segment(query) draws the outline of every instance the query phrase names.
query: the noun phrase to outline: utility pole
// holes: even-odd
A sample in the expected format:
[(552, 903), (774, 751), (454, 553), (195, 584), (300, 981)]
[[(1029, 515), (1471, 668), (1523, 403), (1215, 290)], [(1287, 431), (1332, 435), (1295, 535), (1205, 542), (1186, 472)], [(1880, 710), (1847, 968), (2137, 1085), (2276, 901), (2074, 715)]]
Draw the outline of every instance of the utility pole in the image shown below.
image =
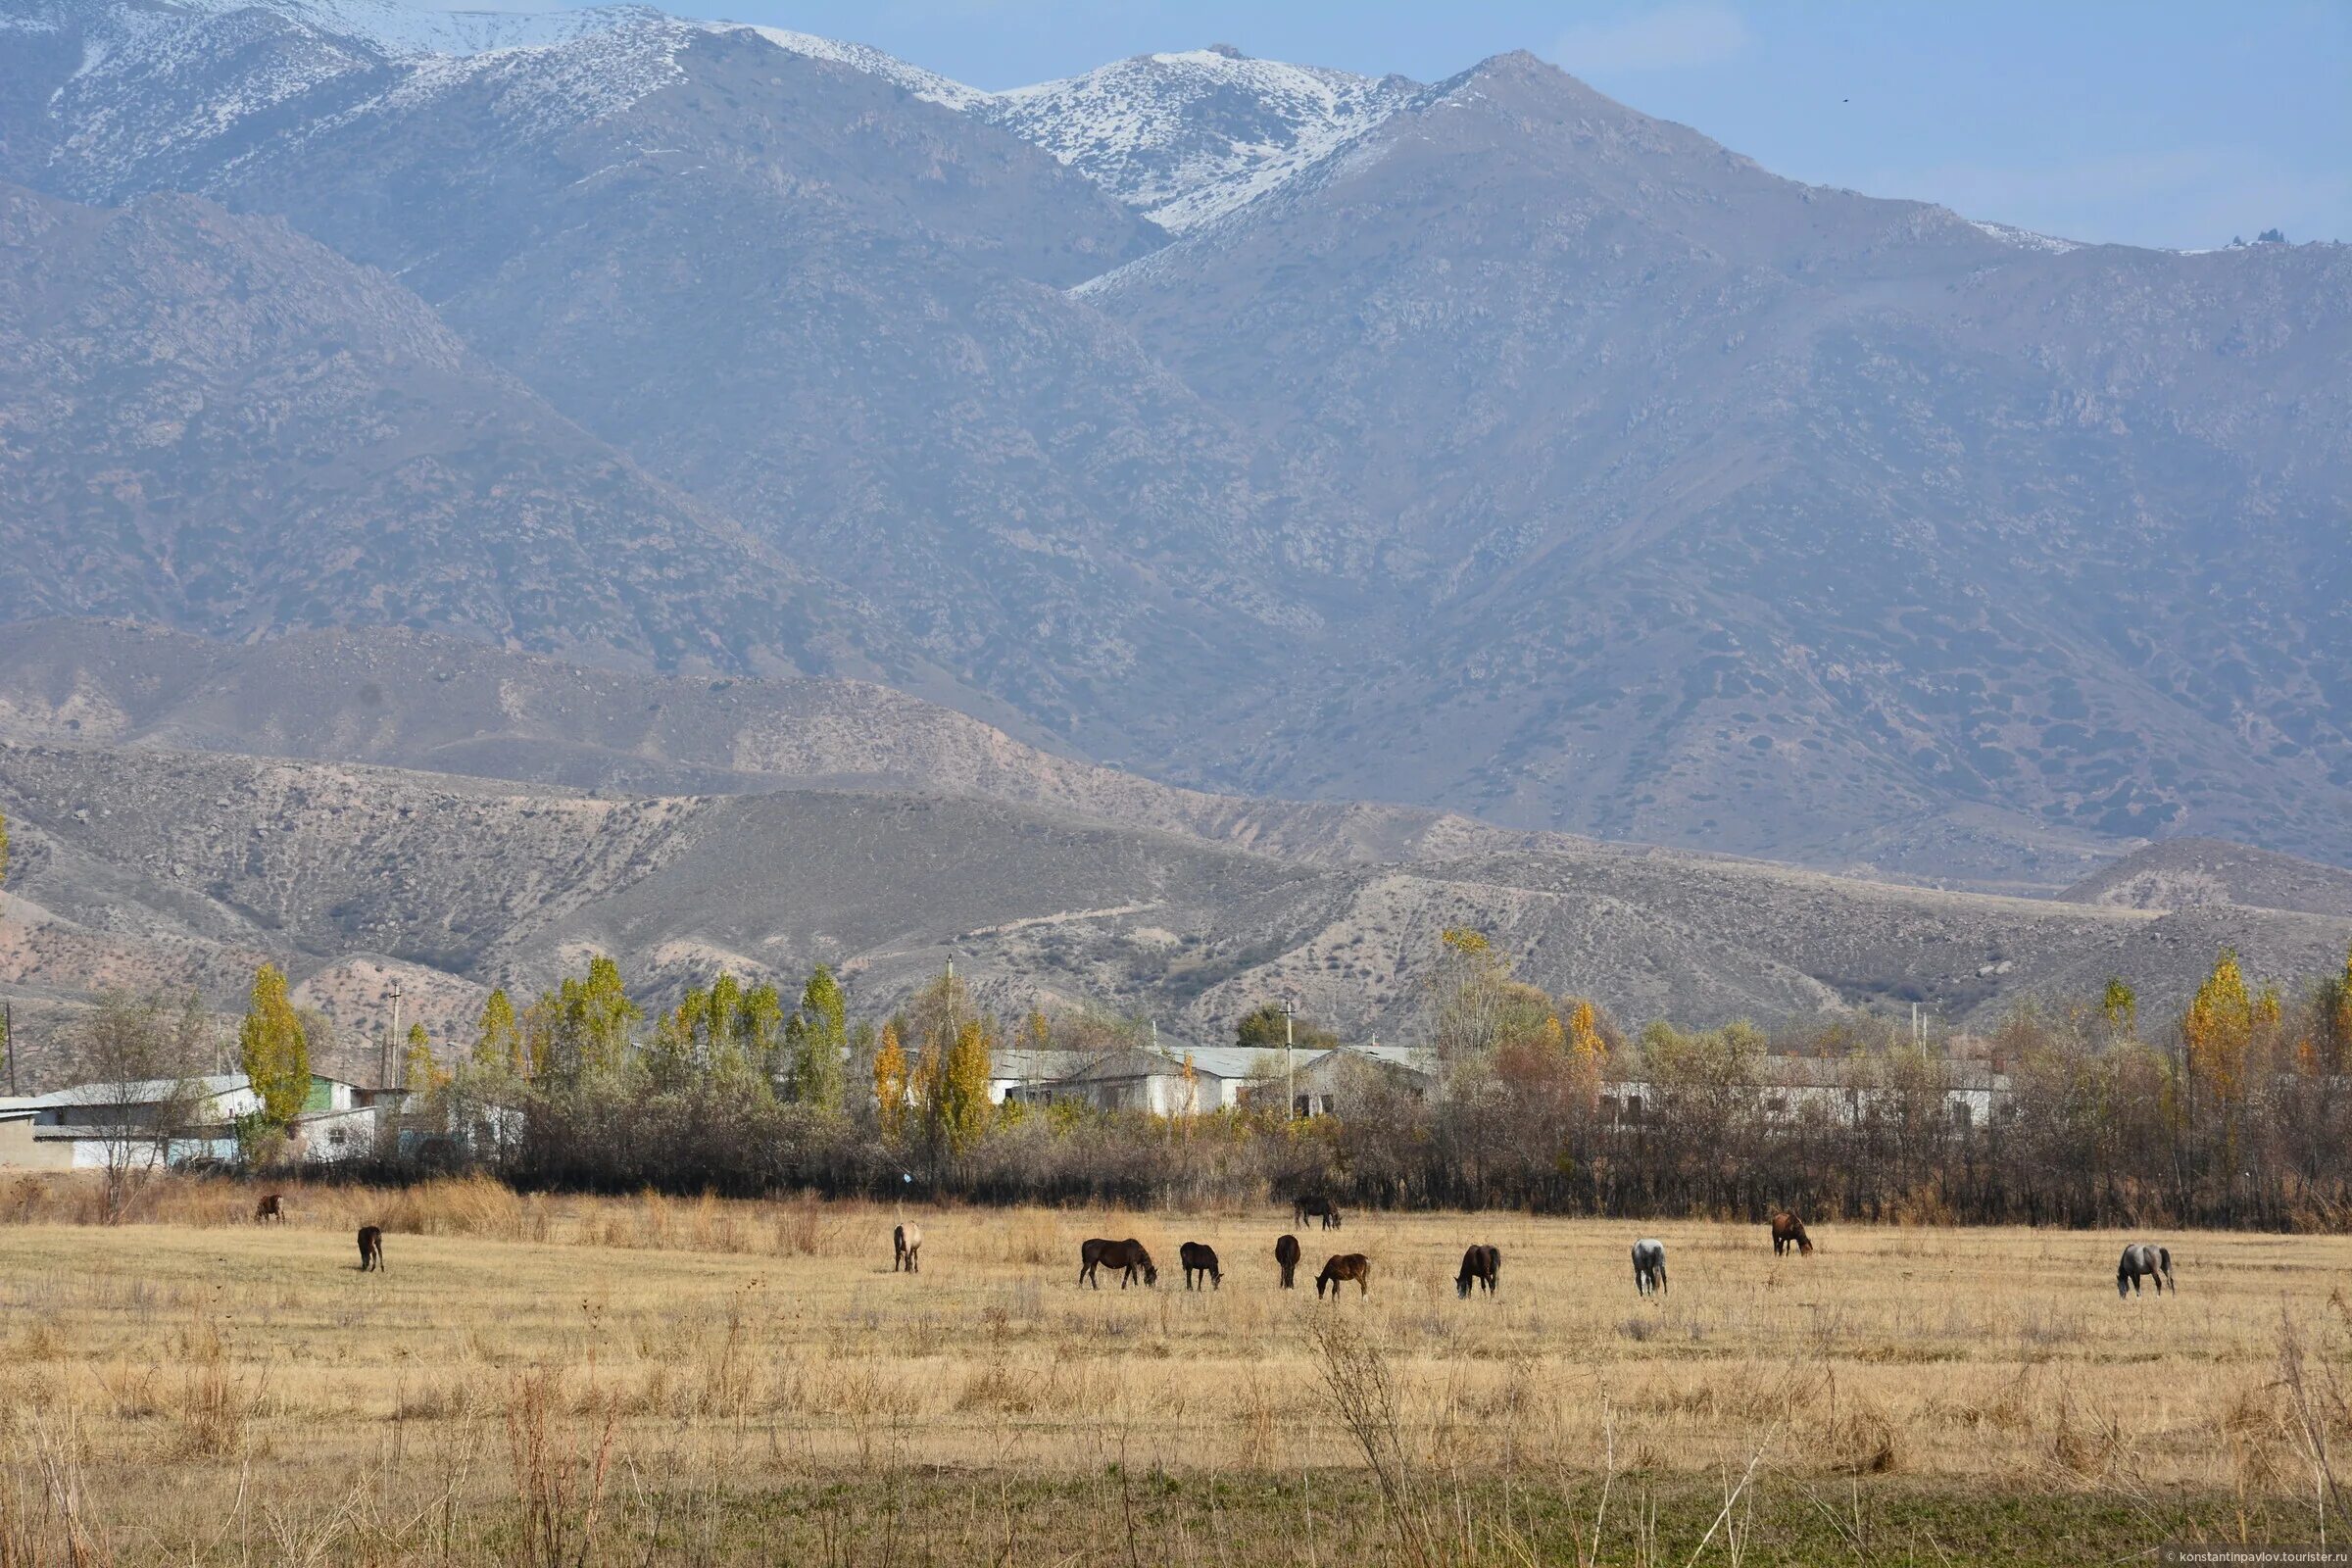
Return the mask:
[(1296, 1094), (1296, 1081), (1294, 1024), (1296, 1006), (1294, 998), (1286, 997), (1280, 1005), (1285, 1019), (1287, 1099), (1289, 1119), (1296, 1119), (1298, 1115), (1298, 1102)]
[(7, 1054), (7, 1065), (10, 1096), (15, 1097), (18, 1092), (16, 1057), (13, 1024), (13, 1004), (0, 1003), (0, 1037), (5, 1039)]
[(390, 982), (388, 994), (392, 1004), (391, 1031), (379, 1047), (379, 1067), (377, 1085), (379, 1092), (388, 1091), (392, 1086), (389, 1069), (390, 1051), (393, 1039), (399, 1035), (402, 1013), (403, 988), (401, 980), (396, 976)]

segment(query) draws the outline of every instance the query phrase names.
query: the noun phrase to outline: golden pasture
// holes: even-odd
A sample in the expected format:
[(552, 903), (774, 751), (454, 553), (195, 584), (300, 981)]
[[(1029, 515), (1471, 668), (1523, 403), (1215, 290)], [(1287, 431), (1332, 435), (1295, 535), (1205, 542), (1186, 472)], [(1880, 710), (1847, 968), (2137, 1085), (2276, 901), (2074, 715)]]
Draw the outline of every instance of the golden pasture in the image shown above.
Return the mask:
[[(185, 1185), (154, 1194), (152, 1222), (110, 1227), (55, 1222), (63, 1206), (22, 1194), (0, 1236), (0, 1366), (11, 1561), (68, 1560), (75, 1539), (116, 1561), (299, 1560), (314, 1545), (344, 1560), (591, 1560), (746, 1553), (794, 1531), (834, 1561), (884, 1560), (867, 1516), (885, 1494), (969, 1498), (961, 1540), (1023, 1539), (1014, 1488), (1095, 1498), (1114, 1476), (1130, 1540), (1138, 1475), (1171, 1495), (1227, 1483), (1245, 1512), (1284, 1478), (1360, 1499), (1351, 1529), (1401, 1552), (1506, 1556), (1543, 1527), (1513, 1525), (1513, 1487), (1574, 1513), (1643, 1494), (1734, 1496), (1743, 1480), (1861, 1512), (1865, 1487), (2117, 1503), (2193, 1493), (2292, 1518), (2323, 1483), (2312, 1439), (2343, 1441), (2324, 1401), (2344, 1372), (2352, 1240), (2222, 1234), (2170, 1235), (2180, 1293), (2119, 1301), (2112, 1280), (2122, 1234), (1815, 1226), (1816, 1255), (1775, 1258), (1762, 1226), (1351, 1213), (1339, 1233), (1303, 1228), (1299, 1290), (1279, 1291), (1271, 1247), (1290, 1217), (1274, 1207), (1188, 1214), (926, 1208), (921, 1274), (894, 1274), (885, 1205), (519, 1198), (483, 1182), (396, 1194), (289, 1187), (286, 1226), (251, 1223), (252, 1188)], [(1141, 1238), (1160, 1264), (1156, 1289), (1079, 1288), (1078, 1244), (1089, 1235)], [(1312, 1274), (1333, 1250), (1372, 1257), (1371, 1291), (1317, 1302)], [(1471, 1241), (1503, 1250), (1500, 1294), (1458, 1300), (1452, 1276)], [(1222, 1538), (1225, 1560), (1314, 1560), (1288, 1528)], [(1668, 1247), (1670, 1292), (1638, 1299), (1628, 1250), (1645, 1233)], [(1176, 1249), (1190, 1239), (1218, 1249), (1223, 1289), (1186, 1292)], [(385, 1225), (387, 1272), (360, 1274), (354, 1228)], [(1446, 1529), (1383, 1533), (1375, 1512), (1447, 1512)], [(1609, 1530), (1591, 1554), (1656, 1548)], [(2293, 1381), (2281, 1375), (2286, 1334), (2304, 1352)]]

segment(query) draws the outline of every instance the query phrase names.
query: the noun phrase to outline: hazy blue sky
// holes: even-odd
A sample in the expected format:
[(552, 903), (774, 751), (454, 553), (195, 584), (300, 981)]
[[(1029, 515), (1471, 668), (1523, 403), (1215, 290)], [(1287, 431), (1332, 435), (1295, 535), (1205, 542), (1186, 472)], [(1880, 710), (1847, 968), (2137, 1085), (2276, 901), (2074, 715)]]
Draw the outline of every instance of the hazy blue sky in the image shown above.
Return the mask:
[(2278, 224), (2293, 239), (2352, 239), (2352, 5), (2340, 0), (2241, 0), (2235, 4), (2074, 0), (1670, 0), (1666, 3), (1549, 4), (1526, 0), (668, 0), (668, 10), (771, 24), (864, 42), (980, 87), (997, 88), (1072, 74), (1124, 55), (1229, 42), (1254, 55), (1436, 80), (1505, 49), (1530, 48), (1639, 109), (1687, 122), (1789, 176), (1945, 202), (1967, 214), (2079, 238), (2184, 247), (2211, 246)]

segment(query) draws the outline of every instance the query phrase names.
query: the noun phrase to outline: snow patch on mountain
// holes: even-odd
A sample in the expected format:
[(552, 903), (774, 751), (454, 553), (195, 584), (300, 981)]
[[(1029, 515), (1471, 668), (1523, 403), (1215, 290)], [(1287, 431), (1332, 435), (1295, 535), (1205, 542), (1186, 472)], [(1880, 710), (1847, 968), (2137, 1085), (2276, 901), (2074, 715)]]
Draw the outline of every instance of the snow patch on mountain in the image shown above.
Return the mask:
[(51, 99), (50, 111), (64, 128), (58, 158), (74, 170), (74, 195), (108, 202), (142, 184), (142, 172), (164, 170), (323, 86), (375, 69), (377, 63), (363, 53), (260, 9), (172, 12), (117, 7), (83, 24), (81, 66)]
[(838, 63), (901, 86), (916, 97), (959, 111), (968, 111), (991, 102), (992, 95), (869, 47), (773, 27), (715, 23), (704, 24), (717, 30), (739, 30), (751, 32), (793, 54)]
[(1250, 203), (1389, 116), (1419, 89), (1400, 77), (1374, 79), (1343, 72), (1257, 60), (1221, 48), (1133, 57), (1072, 78), (998, 93), (975, 112), (1050, 152), (1171, 232), (1186, 231)]
[[(400, 0), (266, 0), (266, 8), (326, 35), (361, 42), (394, 60), (432, 56), (472, 56), (499, 50), (555, 46), (645, 24), (671, 21), (664, 13), (645, 5), (615, 5), (534, 11), (481, 11), (440, 10)], [(256, 0), (175, 0), (185, 12), (222, 14), (251, 7)]]
[(431, 54), (413, 60), (403, 79), (382, 101), (403, 108), (477, 83), (488, 86), (499, 122), (519, 135), (556, 131), (622, 113), (652, 93), (686, 79), (676, 57), (702, 30), (653, 12), (613, 28), (549, 44), (508, 45), (465, 55)]
[(1974, 229), (2013, 246), (2055, 254), (2064, 254), (2082, 247), (2079, 243), (2009, 225), (1975, 220), (1963, 220)]

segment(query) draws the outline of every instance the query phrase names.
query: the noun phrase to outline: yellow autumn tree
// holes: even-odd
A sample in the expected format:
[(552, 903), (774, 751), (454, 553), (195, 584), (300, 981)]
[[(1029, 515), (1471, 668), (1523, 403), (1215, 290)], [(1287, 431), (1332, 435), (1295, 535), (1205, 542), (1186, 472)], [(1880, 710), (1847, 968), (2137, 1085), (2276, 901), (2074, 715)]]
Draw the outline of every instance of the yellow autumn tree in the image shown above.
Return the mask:
[[(2248, 991), (2234, 951), (2224, 949), (2211, 974), (2195, 994), (2180, 1023), (2187, 1068), (2192, 1082), (2216, 1102), (2231, 1106), (2244, 1097), (2247, 1062), (2258, 1017), (2257, 1002)], [(2276, 999), (2270, 999), (2270, 1009), (2276, 1017)]]
[(261, 1117), (270, 1127), (286, 1127), (302, 1109), (311, 1088), (307, 1033), (289, 999), (285, 974), (273, 965), (265, 963), (256, 971), (246, 1014), (240, 1029), (240, 1063), (261, 1102)]
[(451, 1075), (440, 1063), (432, 1049), (424, 1025), (413, 1024), (408, 1032), (404, 1061), (404, 1086), (412, 1094), (428, 1095), (437, 1093), (451, 1082)]
[(920, 1095), (927, 1128), (935, 1141), (953, 1154), (961, 1154), (985, 1134), (992, 1108), (988, 1093), (994, 1044), (986, 1022), (974, 1019), (963, 1022), (944, 1049), (927, 1051), (920, 1075)]
[(908, 1067), (897, 1025), (894, 1021), (884, 1024), (873, 1061), (873, 1086), (881, 1131), (887, 1141), (896, 1143), (902, 1135), (910, 1090)]
[(1608, 1052), (1606, 1040), (1601, 1032), (1594, 1004), (1590, 1000), (1578, 999), (1570, 1011), (1565, 1030), (1575, 1090), (1589, 1109), (1597, 1104), (1602, 1075)]
[(492, 991), (485, 1003), (477, 1024), (476, 1038), (472, 1050), (472, 1065), (480, 1069), (507, 1072), (521, 1076), (527, 1066), (522, 1036), (513, 1004), (506, 992), (501, 988)]
[(1571, 1009), (1566, 1028), (1569, 1048), (1580, 1060), (1597, 1066), (1607, 1055), (1608, 1048), (1598, 1026), (1596, 1010), (1592, 1001), (1579, 999)]

